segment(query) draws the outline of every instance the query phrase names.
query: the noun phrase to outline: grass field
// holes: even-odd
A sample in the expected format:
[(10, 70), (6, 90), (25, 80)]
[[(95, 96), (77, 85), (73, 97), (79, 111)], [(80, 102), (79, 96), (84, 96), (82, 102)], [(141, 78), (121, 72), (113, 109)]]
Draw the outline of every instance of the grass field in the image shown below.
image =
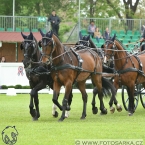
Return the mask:
[[(73, 101), (71, 108), (70, 117), (66, 119), (62, 122), (58, 122), (58, 118), (53, 118), (51, 114), (52, 101), (51, 100), (53, 95), (39, 94), (40, 106), (40, 113), (41, 115), (39, 120), (34, 122), (31, 117), (29, 113), (29, 94), (20, 94), (14, 97), (7, 96), (1, 93), (0, 98), (0, 132), (7, 126), (15, 126), (19, 133), (18, 138), (16, 145), (75, 145), (75, 139), (144, 139), (145, 142), (145, 111), (140, 103), (134, 115), (129, 117), (127, 112), (123, 109), (122, 113), (115, 112), (114, 114), (110, 114), (109, 110), (108, 99), (104, 99), (105, 105), (108, 111), (108, 114), (102, 116), (98, 113), (97, 115), (93, 115), (91, 109), (91, 104), (92, 94), (89, 94), (88, 99), (87, 112), (87, 116), (85, 120), (80, 120), (81, 115), (82, 111), (82, 100), (80, 94), (74, 94)], [(118, 93), (117, 99), (121, 102), (121, 95)], [(58, 100), (62, 102), (63, 93)], [(0, 145), (4, 145), (2, 139), (0, 139)], [(99, 106), (99, 102), (97, 97), (97, 106)], [(59, 117), (61, 112), (58, 109)]]

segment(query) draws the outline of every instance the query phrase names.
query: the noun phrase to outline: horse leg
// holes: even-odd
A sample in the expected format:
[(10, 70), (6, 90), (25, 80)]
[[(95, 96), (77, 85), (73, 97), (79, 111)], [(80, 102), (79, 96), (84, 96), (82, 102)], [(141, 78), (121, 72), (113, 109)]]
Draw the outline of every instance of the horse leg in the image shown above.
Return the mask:
[(100, 106), (101, 114), (107, 114), (107, 110), (104, 105), (103, 99), (103, 95), (102, 84), (102, 80), (101, 76), (97, 75), (93, 75), (91, 76), (92, 78), (93, 84), (97, 87), (98, 91), (98, 97), (100, 101)]
[(98, 112), (98, 108), (94, 105), (96, 104), (95, 99), (95, 98), (98, 93), (98, 89), (96, 87), (93, 89), (93, 93), (92, 106), (92, 110), (93, 114), (97, 114)]
[(39, 106), (38, 91), (44, 88), (45, 88), (46, 84), (42, 81), (34, 87), (31, 91), (30, 94), (31, 97), (30, 102), (31, 102), (32, 102), (32, 98), (34, 98), (35, 109), (32, 110), (31, 105), (31, 103), (30, 104), (30, 113), (33, 118), (34, 122), (36, 119), (37, 121), (40, 116), (39, 107)]
[(129, 102), (128, 115), (131, 116), (133, 115), (134, 111), (134, 86), (132, 85), (129, 87), (128, 87), (127, 91), (130, 91), (128, 92), (129, 96)]
[(84, 118), (88, 115), (86, 114), (87, 100), (88, 96), (85, 89), (85, 81), (81, 82), (78, 83), (78, 88), (81, 92), (82, 94), (83, 106), (83, 110), (82, 115), (80, 119), (86, 119)]
[[(52, 109), (52, 114), (54, 117), (58, 117), (58, 112), (56, 111), (57, 107), (55, 104), (53, 104)], [(70, 108), (69, 106), (71, 105), (73, 95), (72, 94), (72, 89), (70, 95), (71, 96), (69, 96), (67, 109), (69, 110), (70, 110)], [(70, 114), (69, 111), (66, 110), (65, 115), (66, 118), (68, 118)], [(58, 94), (58, 96), (59, 96), (59, 95)], [(58, 100), (58, 97), (57, 98)], [(68, 108), (69, 108), (69, 109), (68, 109)]]
[(68, 99), (68, 103), (67, 110), (65, 112), (65, 118), (68, 118), (70, 114), (70, 111), (67, 111), (71, 109), (70, 108), (72, 101), (73, 96), (72, 91), (72, 89)]
[(52, 106), (52, 113), (53, 117), (57, 118), (58, 116), (58, 112), (56, 111), (57, 109), (57, 107), (54, 103)]
[[(72, 88), (72, 83), (71, 82), (67, 82), (67, 84), (65, 86), (65, 93), (62, 103), (62, 114), (59, 120), (59, 121), (63, 121), (65, 118), (65, 114), (66, 110), (70, 110), (70, 106), (69, 108), (68, 103), (69, 95), (71, 94)], [(70, 103), (70, 102), (69, 101), (69, 103)]]
[(55, 105), (62, 111), (62, 107), (58, 101), (58, 98), (61, 86), (59, 83), (55, 82), (54, 81), (53, 88), (53, 96), (52, 100)]
[(34, 108), (33, 100), (33, 96), (30, 95), (30, 102), (29, 107), (31, 116), (34, 118), (35, 118), (36, 114), (35, 110), (36, 111)]
[(113, 106), (113, 101), (116, 101), (113, 99), (115, 99), (113, 95), (112, 96), (109, 102), (110, 109), (110, 113), (113, 114), (115, 112), (115, 108)]
[[(114, 99), (114, 103), (118, 112), (121, 112), (122, 111), (122, 107), (118, 102), (115, 96), (116, 96), (115, 94)], [(116, 89), (116, 92), (117, 94), (117, 90), (119, 89), (119, 83), (114, 80), (114, 85)], [(111, 108), (111, 107), (110, 106), (110, 108)]]

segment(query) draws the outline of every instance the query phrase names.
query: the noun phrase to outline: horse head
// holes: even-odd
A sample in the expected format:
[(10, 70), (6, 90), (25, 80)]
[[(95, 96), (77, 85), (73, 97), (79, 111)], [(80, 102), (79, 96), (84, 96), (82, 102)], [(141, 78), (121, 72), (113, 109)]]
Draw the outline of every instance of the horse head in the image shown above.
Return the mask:
[(42, 62), (44, 63), (49, 62), (49, 64), (52, 60), (52, 55), (55, 50), (55, 48), (56, 42), (55, 44), (56, 38), (52, 31), (50, 31), (45, 34), (43, 33), (41, 29), (39, 30), (42, 37), (42, 39), (39, 43), (39, 46), (43, 47), (42, 48), (43, 55), (42, 53), (43, 57), (42, 55)]
[(101, 46), (104, 48), (105, 56), (108, 58), (106, 59), (110, 59), (115, 55), (115, 51), (113, 51), (117, 48), (116, 47), (115, 41), (116, 35), (115, 33), (114, 36), (111, 38), (105, 41), (105, 44)]
[(24, 68), (28, 67), (30, 63), (31, 60), (33, 60), (33, 58), (36, 53), (38, 47), (36, 39), (34, 37), (32, 32), (30, 32), (30, 34), (28, 36), (24, 35), (21, 31), (21, 34), (24, 39), (25, 40), (21, 43), (20, 47), (22, 51), (23, 49), (24, 55), (24, 61), (23, 59)]
[(89, 43), (90, 39), (90, 35), (87, 35), (83, 36), (80, 31), (79, 36), (79, 41), (76, 43), (77, 49), (81, 49), (85, 47), (83, 46), (90, 47), (90, 41)]

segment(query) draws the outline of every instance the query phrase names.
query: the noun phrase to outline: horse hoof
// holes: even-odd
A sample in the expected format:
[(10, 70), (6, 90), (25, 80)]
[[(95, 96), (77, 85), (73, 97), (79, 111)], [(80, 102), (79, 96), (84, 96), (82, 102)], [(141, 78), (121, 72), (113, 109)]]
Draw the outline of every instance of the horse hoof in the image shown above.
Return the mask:
[(110, 112), (112, 115), (115, 111), (115, 108), (114, 107), (110, 107)]
[(116, 107), (117, 111), (120, 112), (122, 111), (122, 106), (119, 104), (117, 104)]
[(97, 114), (98, 113), (98, 109), (99, 108), (96, 107), (92, 108), (92, 112), (93, 114)]
[(58, 116), (58, 112), (56, 110), (55, 113), (54, 112), (53, 117), (57, 118)]
[(133, 116), (133, 113), (129, 112), (128, 114), (129, 116)]
[(62, 122), (65, 118), (61, 118), (57, 121), (59, 122)]
[(86, 118), (84, 117), (79, 118), (82, 120), (83, 120)]
[(86, 115), (84, 115), (79, 119), (84, 120), (86, 117)]
[(38, 121), (38, 118), (37, 117), (33, 117), (32, 120), (33, 121)]
[(106, 115), (107, 113), (107, 109), (105, 108), (102, 110), (101, 111), (100, 115)]

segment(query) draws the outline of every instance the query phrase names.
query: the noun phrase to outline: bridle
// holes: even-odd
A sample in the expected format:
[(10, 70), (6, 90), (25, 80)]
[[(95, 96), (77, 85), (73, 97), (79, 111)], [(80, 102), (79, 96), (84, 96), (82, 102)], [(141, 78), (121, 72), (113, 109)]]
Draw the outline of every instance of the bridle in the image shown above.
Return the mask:
[(37, 47), (35, 40), (31, 40), (25, 39), (23, 43), (25, 42), (31, 42), (29, 43), (30, 44), (26, 43), (27, 44), (29, 44), (24, 48), (25, 49), (27, 50), (28, 48), (33, 47), (34, 49), (33, 53), (32, 54), (24, 53), (24, 57), (28, 59), (33, 60), (33, 57), (36, 53), (37, 49), (36, 45)]
[[(111, 54), (107, 54), (105, 51), (105, 55), (106, 57), (109, 56), (110, 58), (114, 57), (115, 53), (114, 49), (115, 50), (118, 50), (115, 43), (114, 42), (110, 40), (107, 40), (105, 41), (106, 49), (111, 50), (113, 50)], [(111, 44), (113, 44), (112, 49), (108, 49), (108, 45)]]
[[(52, 54), (54, 50), (55, 43), (53, 39), (54, 38), (50, 38), (45, 36), (44, 38), (43, 36), (41, 41), (42, 45), (46, 48), (52, 41), (52, 48), (50, 54), (47, 54), (42, 52), (42, 57), (44, 57), (48, 58), (48, 61), (45, 63), (53, 65), (52, 64)], [(45, 40), (45, 39), (49, 41), (45, 44), (44, 45), (43, 40)]]
[[(79, 42), (78, 45), (87, 46), (88, 47), (90, 46), (90, 43), (89, 40), (87, 41), (86, 40), (79, 40)], [(81, 43), (81, 42), (83, 42)], [(82, 43), (83, 43), (83, 44)]]

